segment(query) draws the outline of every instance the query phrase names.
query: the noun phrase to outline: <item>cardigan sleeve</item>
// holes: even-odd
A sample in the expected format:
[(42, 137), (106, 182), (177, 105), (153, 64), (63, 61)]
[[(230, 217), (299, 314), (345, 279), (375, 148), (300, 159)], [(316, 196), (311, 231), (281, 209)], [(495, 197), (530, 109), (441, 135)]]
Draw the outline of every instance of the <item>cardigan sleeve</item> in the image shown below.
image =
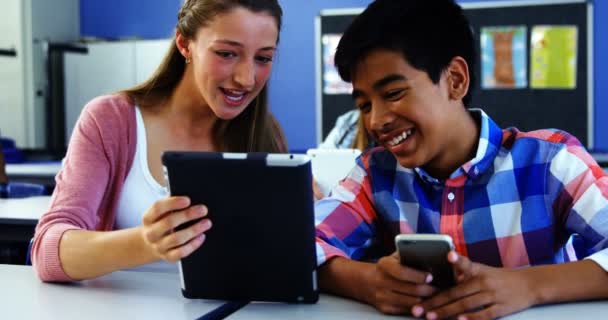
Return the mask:
[(62, 236), (66, 231), (75, 229), (90, 230), (99, 229), (100, 215), (100, 207), (105, 198), (111, 193), (109, 182), (116, 169), (116, 158), (111, 146), (116, 143), (115, 132), (119, 132), (121, 121), (113, 121), (112, 114), (108, 112), (112, 103), (111, 98), (104, 97), (93, 100), (85, 106), (75, 127), (62, 168), (56, 177), (56, 185), (48, 211), (41, 217), (36, 228), (32, 252), (32, 262), (38, 277), (43, 281), (72, 281), (61, 266), (59, 247)]

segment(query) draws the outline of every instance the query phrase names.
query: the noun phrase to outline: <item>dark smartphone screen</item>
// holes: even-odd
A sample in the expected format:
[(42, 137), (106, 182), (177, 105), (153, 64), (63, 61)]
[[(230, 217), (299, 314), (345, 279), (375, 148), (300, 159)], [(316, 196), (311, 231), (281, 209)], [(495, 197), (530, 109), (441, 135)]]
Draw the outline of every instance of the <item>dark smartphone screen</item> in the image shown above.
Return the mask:
[(455, 280), (452, 266), (447, 259), (447, 255), (451, 249), (447, 242), (439, 240), (400, 240), (397, 243), (401, 264), (418, 270), (430, 272), (433, 276), (432, 285), (438, 288), (443, 289), (451, 287), (455, 285)]

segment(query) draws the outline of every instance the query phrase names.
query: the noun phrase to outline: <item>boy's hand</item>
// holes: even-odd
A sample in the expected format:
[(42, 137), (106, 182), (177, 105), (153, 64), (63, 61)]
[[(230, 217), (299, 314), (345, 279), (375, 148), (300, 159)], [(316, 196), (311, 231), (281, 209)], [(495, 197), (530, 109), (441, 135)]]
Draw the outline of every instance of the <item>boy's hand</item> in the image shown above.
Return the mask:
[(524, 269), (516, 269), (495, 268), (472, 262), (467, 258), (453, 251), (448, 254), (448, 260), (453, 264), (457, 278), (457, 285), (439, 293), (433, 297), (413, 307), (412, 314), (418, 317), (426, 313), (426, 319), (432, 320), (458, 316), (457, 320), (482, 319), (493, 319), (527, 308), (534, 304), (531, 275)]
[(376, 265), (375, 269), (367, 276), (368, 290), (368, 302), (384, 313), (389, 314), (408, 314), (413, 305), (420, 303), (423, 298), (431, 297), (437, 290), (429, 284), (432, 280), (432, 276), (427, 272), (420, 271), (401, 265), (397, 253), (395, 254), (381, 258)]

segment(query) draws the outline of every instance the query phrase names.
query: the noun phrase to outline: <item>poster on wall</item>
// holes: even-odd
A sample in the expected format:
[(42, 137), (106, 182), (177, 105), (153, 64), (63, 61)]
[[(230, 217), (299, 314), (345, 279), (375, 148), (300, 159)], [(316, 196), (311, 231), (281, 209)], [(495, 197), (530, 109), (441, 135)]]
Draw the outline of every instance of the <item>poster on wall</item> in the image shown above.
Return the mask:
[(481, 66), (482, 74), (481, 85), (483, 89), (492, 89), (505, 88), (514, 89), (527, 87), (527, 69), (526, 65), (527, 55), (526, 36), (527, 28), (524, 26), (496, 26), (492, 27), (482, 27), (480, 35), (481, 46)]
[(323, 72), (323, 94), (352, 94), (352, 84), (342, 81), (334, 64), (334, 56), (340, 39), (342, 35), (340, 34), (324, 34), (322, 37), (322, 50)]
[(563, 26), (537, 25), (532, 28), (531, 35), (531, 88), (540, 89), (576, 89), (577, 62), (578, 30), (577, 26)]

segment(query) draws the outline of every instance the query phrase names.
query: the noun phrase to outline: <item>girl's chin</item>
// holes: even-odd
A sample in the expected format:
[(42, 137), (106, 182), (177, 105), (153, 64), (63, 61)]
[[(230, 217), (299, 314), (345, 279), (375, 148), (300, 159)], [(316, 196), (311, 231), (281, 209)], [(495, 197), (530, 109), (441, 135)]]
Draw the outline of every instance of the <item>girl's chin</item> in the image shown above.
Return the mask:
[(215, 115), (219, 118), (223, 120), (231, 120), (239, 116), (246, 108), (244, 107), (229, 107), (223, 106), (218, 109), (214, 110)]

